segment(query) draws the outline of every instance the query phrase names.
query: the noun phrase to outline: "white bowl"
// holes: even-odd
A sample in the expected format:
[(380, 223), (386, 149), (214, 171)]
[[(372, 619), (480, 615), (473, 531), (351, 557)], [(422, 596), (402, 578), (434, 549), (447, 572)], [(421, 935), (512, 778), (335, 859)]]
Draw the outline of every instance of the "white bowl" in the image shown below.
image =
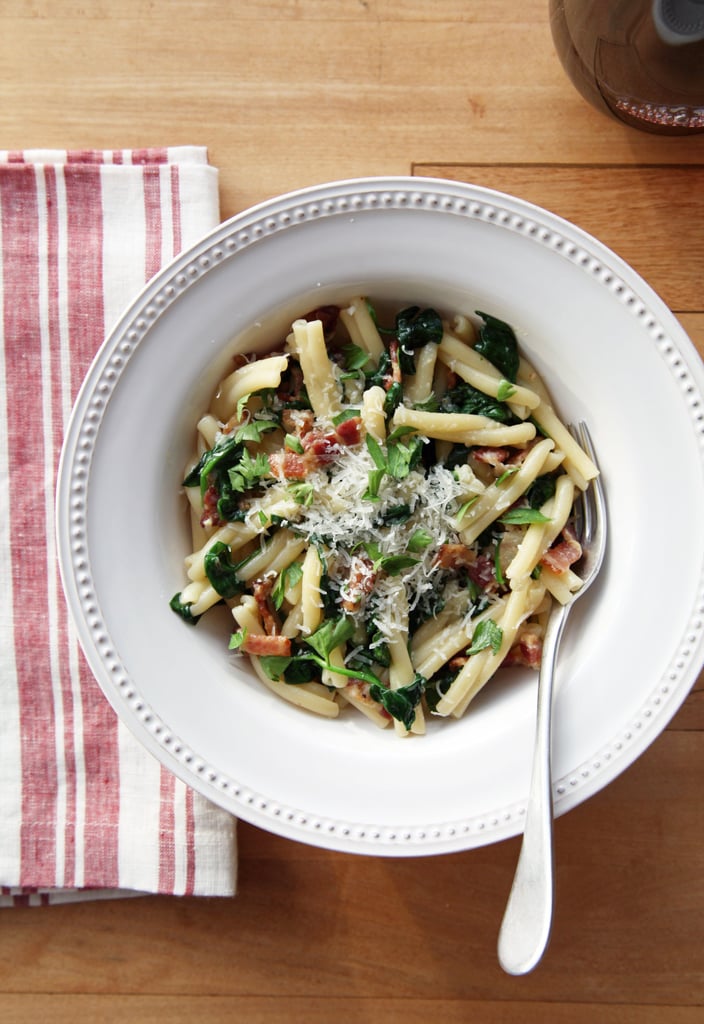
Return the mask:
[(579, 229), (538, 207), (484, 188), (431, 179), (399, 178), (333, 182), (268, 201), (225, 222), (157, 275), (137, 297), (105, 342), (86, 377), (65, 440), (57, 494), (59, 556), (65, 590), (90, 667), (118, 715), (159, 761), (214, 802), (268, 830), (313, 844), (362, 853), (420, 855), (478, 846), (520, 832), (528, 789), (535, 711), (536, 674), (513, 669), (491, 681), (460, 721), (433, 721), (425, 738), (402, 740), (355, 715), (321, 720), (276, 699), (226, 647), (231, 625), (215, 612), (190, 630), (169, 610), (168, 601), (183, 585), (182, 560), (189, 547), (178, 492), (196, 421), (234, 350), (264, 350), (296, 316), (315, 306), (365, 293), (379, 300), (433, 305), (445, 312), (486, 310), (514, 325), (520, 343), (543, 373), (566, 421), (587, 420), (601, 465), (610, 518), (610, 549), (601, 577), (572, 613), (562, 645), (555, 705), (554, 772), (555, 812), (563, 813), (600, 789), (636, 759), (665, 727), (695, 681), (704, 656), (704, 563), (704, 375), (699, 357), (678, 322), (650, 287), (614, 253)]

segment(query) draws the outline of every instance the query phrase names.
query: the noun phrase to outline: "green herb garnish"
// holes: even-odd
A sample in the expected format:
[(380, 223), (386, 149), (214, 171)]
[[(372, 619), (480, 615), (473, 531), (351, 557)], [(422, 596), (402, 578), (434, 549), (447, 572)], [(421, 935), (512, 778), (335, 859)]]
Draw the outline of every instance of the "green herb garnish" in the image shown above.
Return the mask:
[(281, 608), (285, 594), (288, 589), (294, 587), (301, 580), (303, 573), (303, 569), (301, 563), (297, 562), (293, 562), (280, 573), (275, 585), (272, 589), (272, 599), (274, 606), (277, 610)]
[(499, 523), (521, 525), (550, 522), (550, 519), (536, 508), (521, 507), (519, 508), (510, 509), (499, 518)]
[(503, 639), (503, 631), (493, 619), (489, 618), (478, 623), (473, 633), (470, 647), (466, 650), (466, 654), (470, 656), (486, 649), (491, 648), (495, 656), (499, 652)]
[(407, 549), (412, 552), (420, 552), (426, 549), (432, 543), (433, 539), (432, 535), (425, 529), (419, 528), (414, 531), (408, 542)]

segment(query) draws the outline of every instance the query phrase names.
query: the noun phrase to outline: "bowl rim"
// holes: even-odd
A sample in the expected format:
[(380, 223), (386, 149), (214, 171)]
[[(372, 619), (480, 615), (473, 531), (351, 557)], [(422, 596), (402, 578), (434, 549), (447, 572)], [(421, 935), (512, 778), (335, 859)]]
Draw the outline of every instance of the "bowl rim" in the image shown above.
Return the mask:
[[(91, 589), (85, 545), (85, 485), (90, 472), (90, 453), (80, 452), (87, 425), (94, 439), (115, 382), (115, 359), (125, 365), (147, 337), (157, 319), (212, 267), (295, 222), (345, 215), (361, 206), (366, 209), (421, 209), (479, 218), (519, 232), (549, 248), (560, 245), (560, 253), (593, 276), (603, 272), (619, 276), (623, 289), (619, 298), (657, 342), (671, 345), (684, 360), (687, 376), (699, 392), (704, 391), (704, 373), (698, 352), (675, 317), (646, 281), (599, 240), (567, 220), (526, 200), (487, 187), (433, 177), (371, 176), (310, 185), (261, 201), (224, 221), (160, 270), (129, 303), (99, 348), (79, 390), (64, 437), (58, 471), (56, 495), (56, 533), (61, 578), (81, 646), (104, 694), (139, 741), (186, 783), (238, 816), (275, 832), (310, 843), (353, 852), (399, 855), (423, 855), (490, 843), (519, 832), (526, 803), (520, 800), (490, 820), (474, 820), (461, 827), (455, 821), (432, 831), (378, 828), (366, 834), (344, 822), (335, 822), (332, 830), (315, 830), (299, 808), (265, 809), (266, 799), (242, 786), (219, 787), (212, 782), (212, 765), (184, 744), (164, 743), (169, 729), (143, 700), (126, 674), (127, 685), (115, 685), (115, 666), (111, 663), (109, 631), (100, 616), (98, 596)], [(672, 677), (666, 700), (650, 692), (635, 718), (614, 740), (611, 750), (597, 752), (591, 763), (577, 766), (570, 779), (556, 782), (555, 813), (561, 814), (582, 802), (622, 773), (650, 744), (683, 703), (704, 661), (702, 589), (672, 660), (679, 665)], [(704, 429), (700, 418), (694, 426), (703, 441)]]

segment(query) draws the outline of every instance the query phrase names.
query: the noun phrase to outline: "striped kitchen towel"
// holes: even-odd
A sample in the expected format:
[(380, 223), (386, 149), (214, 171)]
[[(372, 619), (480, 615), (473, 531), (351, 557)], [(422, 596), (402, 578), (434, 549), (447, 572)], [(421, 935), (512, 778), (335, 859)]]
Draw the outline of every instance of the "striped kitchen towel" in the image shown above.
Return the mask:
[(61, 591), (54, 539), (54, 488), (63, 432), (81, 380), (111, 325), (159, 267), (219, 222), (218, 175), (201, 147), (73, 152), (50, 150), (0, 151), (0, 548), (3, 570), (0, 576), (0, 906), (41, 904), (148, 892), (231, 896), (236, 886), (235, 820), (181, 783), (142, 748), (120, 722), (99, 689), (82, 657)]

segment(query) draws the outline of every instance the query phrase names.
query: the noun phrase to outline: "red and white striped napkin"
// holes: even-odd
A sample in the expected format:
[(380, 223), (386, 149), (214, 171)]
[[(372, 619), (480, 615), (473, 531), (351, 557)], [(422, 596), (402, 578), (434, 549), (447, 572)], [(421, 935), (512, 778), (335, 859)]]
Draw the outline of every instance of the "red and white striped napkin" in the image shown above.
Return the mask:
[(56, 559), (53, 504), (57, 465), (66, 422), (83, 376), (111, 325), (159, 267), (219, 222), (218, 176), (201, 147), (182, 147), (144, 150), (0, 152), (0, 557), (3, 568), (0, 578), (0, 905), (37, 904), (149, 892), (231, 896), (236, 886), (235, 821), (165, 771), (122, 726), (91, 675), (79, 649), (62, 594)]

